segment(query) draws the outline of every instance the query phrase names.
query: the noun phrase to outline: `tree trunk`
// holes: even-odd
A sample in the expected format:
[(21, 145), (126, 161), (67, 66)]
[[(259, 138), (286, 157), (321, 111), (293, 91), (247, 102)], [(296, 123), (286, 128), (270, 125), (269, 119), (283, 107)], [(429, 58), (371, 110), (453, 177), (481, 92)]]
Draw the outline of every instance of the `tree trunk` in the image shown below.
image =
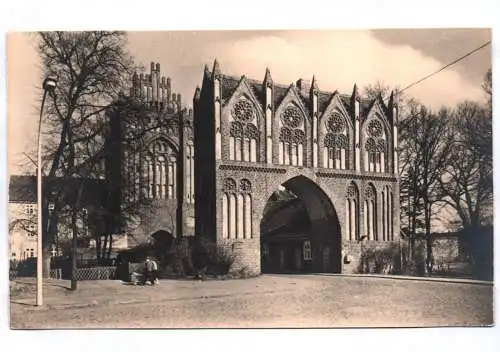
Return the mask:
[(44, 245), (42, 250), (43, 260), (42, 272), (43, 278), (48, 278), (50, 277), (51, 263), (51, 248), (50, 246), (46, 246)]
[(426, 239), (426, 264), (427, 274), (430, 275), (432, 274), (434, 261), (432, 243), (433, 245), (431, 230), (431, 205), (427, 205), (429, 200), (425, 199), (426, 203), (425, 214)]
[(107, 259), (110, 259), (112, 249), (112, 245), (113, 239), (112, 234), (109, 234), (109, 243), (107, 253)]
[(96, 255), (97, 259), (100, 259), (101, 257), (101, 239), (99, 235), (97, 234), (95, 234), (96, 248)]
[(104, 237), (104, 242), (102, 246), (101, 258), (103, 259), (106, 258), (107, 249), (108, 245), (108, 237), (107, 233)]

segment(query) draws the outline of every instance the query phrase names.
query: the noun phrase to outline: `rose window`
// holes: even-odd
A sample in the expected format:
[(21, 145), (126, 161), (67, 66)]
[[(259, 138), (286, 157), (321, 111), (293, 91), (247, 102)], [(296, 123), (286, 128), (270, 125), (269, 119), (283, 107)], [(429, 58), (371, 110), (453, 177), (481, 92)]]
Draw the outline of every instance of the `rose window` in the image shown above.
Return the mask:
[(281, 117), (284, 125), (291, 128), (295, 128), (299, 127), (302, 121), (302, 114), (299, 108), (294, 106), (291, 106), (286, 109), (283, 113)]
[(340, 114), (336, 113), (334, 113), (330, 118), (327, 123), (327, 125), (331, 132), (336, 133), (340, 133), (344, 131), (346, 127), (345, 122), (343, 118)]
[(383, 133), (383, 127), (381, 122), (377, 120), (374, 120), (370, 122), (368, 126), (368, 134), (372, 137), (376, 137), (374, 138), (381, 137)]
[(233, 115), (236, 120), (244, 122), (249, 122), (253, 121), (254, 117), (254, 110), (252, 104), (247, 100), (240, 100), (234, 105), (233, 110)]

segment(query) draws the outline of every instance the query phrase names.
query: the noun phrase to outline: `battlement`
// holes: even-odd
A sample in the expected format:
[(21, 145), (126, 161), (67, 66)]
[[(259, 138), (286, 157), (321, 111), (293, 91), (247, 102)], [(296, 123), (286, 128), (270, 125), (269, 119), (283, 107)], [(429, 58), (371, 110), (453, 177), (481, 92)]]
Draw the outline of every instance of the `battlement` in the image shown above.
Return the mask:
[(170, 77), (161, 76), (160, 63), (151, 62), (149, 74), (138, 74), (135, 72), (132, 78), (132, 86), (130, 90), (130, 95), (142, 101), (151, 108), (162, 111), (173, 112), (179, 112), (182, 108), (182, 101), (181, 94), (179, 93), (172, 92)]

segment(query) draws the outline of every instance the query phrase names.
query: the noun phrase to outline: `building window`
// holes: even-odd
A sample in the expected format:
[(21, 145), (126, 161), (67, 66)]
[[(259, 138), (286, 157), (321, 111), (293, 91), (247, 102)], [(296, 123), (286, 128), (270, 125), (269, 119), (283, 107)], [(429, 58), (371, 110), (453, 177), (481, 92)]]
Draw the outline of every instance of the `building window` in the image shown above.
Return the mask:
[(25, 214), (29, 216), (30, 216), (34, 215), (34, 211), (35, 207), (33, 204), (26, 204), (25, 209)]
[(250, 181), (246, 179), (242, 179), (238, 188), (235, 180), (231, 178), (225, 178), (224, 183), (222, 197), (222, 236), (226, 239), (245, 239), (252, 238), (252, 189)]
[(376, 192), (374, 186), (370, 183), (365, 189), (364, 214), (364, 229), (368, 240), (378, 240), (376, 221), (377, 216), (376, 201)]
[(242, 99), (235, 103), (232, 110), (232, 118), (233, 120), (230, 125), (229, 150), (229, 159), (231, 160), (251, 162), (257, 162), (258, 156), (257, 148), (259, 137), (259, 130), (253, 122), (255, 119), (255, 111), (251, 102), (245, 99)]
[(386, 164), (385, 160), (387, 149), (386, 145), (387, 145), (385, 134), (382, 122), (376, 119), (370, 121), (366, 130), (366, 134), (367, 138), (365, 144), (365, 171), (372, 172), (385, 172), (386, 168)]
[(149, 151), (144, 157), (142, 170), (144, 183), (146, 185), (145, 196), (150, 199), (171, 199), (176, 198), (176, 181), (177, 167), (176, 163), (177, 157), (172, 148), (165, 141), (158, 141), (153, 144)]
[(303, 259), (306, 261), (310, 261), (313, 259), (311, 243), (309, 240), (305, 240), (303, 243)]
[(186, 172), (186, 197), (188, 203), (194, 203), (194, 148), (193, 141), (191, 140), (187, 142), (186, 151), (186, 164), (185, 168)]
[(324, 167), (334, 169), (346, 169), (346, 160), (347, 148), (348, 144), (347, 137), (343, 134), (336, 135), (329, 133), (325, 136), (324, 145)]
[(394, 239), (393, 235), (392, 216), (392, 194), (390, 186), (385, 186), (382, 192), (382, 210), (383, 220), (382, 225), (383, 241), (393, 241)]
[(353, 183), (350, 183), (347, 189), (346, 196), (346, 231), (348, 238), (350, 241), (359, 239), (359, 194), (357, 186)]
[(306, 137), (304, 130), (304, 119), (301, 110), (295, 106), (287, 107), (282, 114), (280, 120), (282, 126), (280, 130), (279, 141), (279, 164), (298, 166), (303, 166), (304, 162), (304, 148)]
[(347, 129), (347, 125), (343, 116), (338, 112), (334, 112), (330, 118), (326, 122), (326, 128), (327, 132), (324, 138), (323, 161), (323, 167), (334, 169), (341, 169), (343, 170), (347, 168), (347, 161), (346, 163), (348, 146)]

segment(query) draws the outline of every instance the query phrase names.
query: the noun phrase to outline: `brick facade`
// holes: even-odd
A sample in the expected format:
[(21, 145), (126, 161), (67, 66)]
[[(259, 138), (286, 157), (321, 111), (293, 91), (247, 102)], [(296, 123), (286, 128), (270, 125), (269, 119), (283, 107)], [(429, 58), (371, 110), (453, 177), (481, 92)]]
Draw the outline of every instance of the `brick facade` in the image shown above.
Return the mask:
[[(237, 254), (241, 265), (256, 273), (261, 273), (261, 248), (260, 227), (264, 209), (270, 196), (283, 184), (297, 189), (310, 215), (314, 212), (311, 208), (318, 207), (317, 214), (328, 214), (329, 219), (311, 219), (313, 231), (321, 232), (322, 240), (313, 240), (317, 234), (312, 233), (313, 252), (320, 253), (323, 246), (331, 243), (331, 268), (321, 268), (320, 255), (315, 255), (312, 271), (354, 272), (361, 245), (360, 240), (368, 230), (363, 227), (365, 188), (369, 185), (375, 189), (376, 218), (375, 224), (378, 240), (368, 239), (379, 246), (399, 240), (399, 188), (397, 171), (397, 110), (392, 98), (386, 106), (381, 98), (371, 102), (360, 98), (355, 85), (352, 95), (345, 95), (320, 91), (314, 79), (311, 86), (301, 80), (289, 86), (274, 84), (268, 70), (263, 81), (250, 80), (243, 76), (239, 79), (222, 74), (217, 61), (211, 72), (206, 66), (201, 89), (197, 88), (193, 101), (194, 119), (196, 183), (195, 187), (196, 221), (196, 234), (209, 237), (222, 243), (230, 243)], [(251, 236), (224, 237), (227, 218), (224, 214), (227, 205), (223, 201), (227, 179), (237, 185), (248, 180), (251, 185)], [(298, 153), (301, 165), (285, 165), (279, 156), (280, 130), (285, 124), (279, 120), (290, 105), (298, 108), (303, 116), (303, 154)], [(256, 125), (258, 133), (251, 136), (257, 140), (255, 161), (242, 155), (239, 160), (235, 160), (232, 141), (235, 105), (242, 100), (249, 101), (253, 109), (251, 123)], [(323, 126), (334, 111), (344, 117), (348, 144), (345, 148), (345, 168), (335, 169), (324, 164), (321, 152), (327, 131)], [(377, 118), (382, 124), (386, 146), (382, 169), (366, 171), (364, 147), (369, 137), (368, 124)], [(353, 182), (359, 191), (357, 221), (358, 233), (355, 238), (349, 239), (346, 229), (346, 190)], [(382, 240), (383, 226), (382, 193), (386, 185), (390, 187), (391, 210), (394, 215), (390, 217), (392, 236)], [(319, 196), (305, 200), (309, 191)], [(344, 263), (347, 256), (355, 259), (349, 264)], [(315, 221), (324, 223), (315, 226)]]
[[(160, 66), (152, 63), (150, 75), (134, 75), (130, 97), (135, 107), (135, 114), (118, 109), (110, 115), (112, 136), (121, 141), (140, 131), (140, 138), (134, 138), (134, 155), (126, 154), (123, 142), (111, 144), (107, 170), (121, 170), (107, 175), (107, 180), (115, 186), (113, 193), (123, 207), (130, 197), (138, 201), (141, 217), (136, 223), (129, 220), (121, 224), (123, 230), (142, 243), (158, 230), (166, 231), (177, 237), (193, 235), (203, 236), (227, 246), (236, 254), (235, 268), (245, 268), (254, 273), (261, 273), (262, 251), (261, 225), (266, 204), (276, 190), (284, 186), (293, 191), (303, 203), (311, 221), (311, 230), (307, 235), (311, 242), (313, 256), (308, 266), (310, 271), (355, 272), (363, 246), (383, 246), (399, 241), (399, 182), (397, 174), (397, 110), (392, 97), (387, 105), (381, 98), (371, 101), (361, 98), (356, 87), (350, 95), (320, 91), (315, 78), (310, 85), (302, 79), (288, 86), (274, 83), (268, 69), (263, 81), (224, 75), (216, 61), (212, 71), (205, 67), (202, 86), (194, 92), (193, 111), (181, 108), (181, 95), (172, 92), (170, 79), (160, 78)], [(159, 140), (175, 160), (175, 195), (167, 197), (166, 185), (157, 185), (159, 175), (150, 176), (145, 160), (156, 159), (154, 146)], [(346, 218), (349, 191), (356, 190), (355, 214), (348, 217), (355, 227)], [(371, 214), (374, 218), (371, 226), (365, 227), (365, 197), (373, 199)], [(189, 165), (189, 145), (194, 149), (194, 171)]]
[[(194, 235), (194, 193), (189, 191), (189, 181), (188, 172), (190, 155), (187, 148), (193, 144), (192, 111), (182, 107), (181, 95), (172, 92), (171, 79), (160, 76), (160, 64), (151, 63), (150, 74), (134, 74), (129, 96), (123, 97), (109, 113), (110, 131), (108, 141), (107, 178), (111, 195), (116, 199), (117, 211), (121, 218), (117, 231), (130, 234), (133, 242), (138, 244), (151, 241), (151, 235), (158, 231), (165, 231), (177, 237)], [(165, 158), (174, 160), (170, 172), (174, 175), (172, 179), (173, 191), (167, 190), (166, 162), (163, 160), (163, 169), (159, 172), (158, 165), (152, 164), (148, 169), (147, 158), (154, 160), (159, 156), (154, 146), (158, 143), (166, 147)]]

